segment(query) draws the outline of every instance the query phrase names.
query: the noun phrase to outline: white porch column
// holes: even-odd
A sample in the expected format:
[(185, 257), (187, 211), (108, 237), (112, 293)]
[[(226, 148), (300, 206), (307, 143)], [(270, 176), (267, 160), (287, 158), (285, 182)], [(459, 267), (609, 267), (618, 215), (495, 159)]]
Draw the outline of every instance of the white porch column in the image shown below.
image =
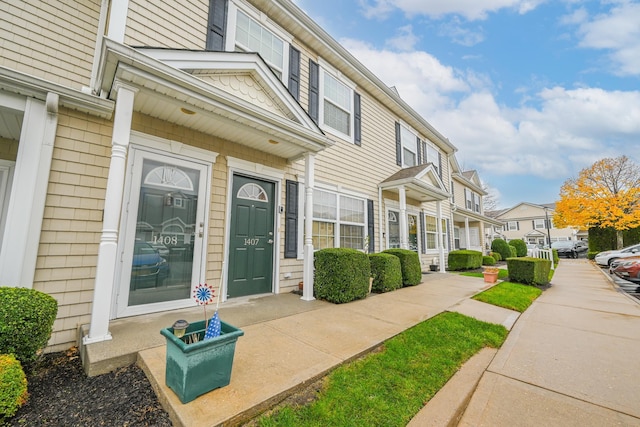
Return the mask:
[(471, 245), (470, 239), (469, 222), (469, 218), (467, 217), (465, 217), (465, 235), (466, 245), (466, 249), (470, 249)]
[(99, 249), (89, 335), (83, 338), (84, 345), (112, 339), (108, 329), (113, 293), (116, 266), (119, 222), (122, 204), (124, 179), (125, 179), (127, 149), (129, 144), (134, 98), (136, 90), (132, 88), (118, 85), (117, 92), (117, 100), (114, 119), (112, 142), (112, 152), (107, 183), (104, 205), (103, 226)]
[(301, 300), (310, 301), (315, 299), (313, 295), (314, 279), (314, 250), (312, 237), (313, 227), (313, 195), (314, 189), (315, 159), (315, 154), (309, 153), (305, 153), (305, 200), (304, 233), (304, 249), (303, 272), (303, 294)]
[(409, 249), (408, 236), (408, 223), (407, 219), (406, 198), (406, 191), (403, 185), (398, 188), (399, 194), (399, 205), (400, 213), (399, 211), (400, 219), (399, 217), (400, 239), (400, 249)]
[(437, 235), (437, 239), (439, 251), (439, 272), (443, 273), (446, 272), (445, 264), (444, 249), (444, 244), (442, 236), (443, 232), (442, 227), (442, 203), (439, 199), (436, 203), (436, 213), (437, 229), (436, 227)]
[(10, 199), (7, 211), (6, 224), (0, 254), (0, 285), (7, 286), (32, 288), (34, 279), (48, 184), (58, 120), (58, 112), (59, 94), (47, 93), (46, 103), (27, 97)]

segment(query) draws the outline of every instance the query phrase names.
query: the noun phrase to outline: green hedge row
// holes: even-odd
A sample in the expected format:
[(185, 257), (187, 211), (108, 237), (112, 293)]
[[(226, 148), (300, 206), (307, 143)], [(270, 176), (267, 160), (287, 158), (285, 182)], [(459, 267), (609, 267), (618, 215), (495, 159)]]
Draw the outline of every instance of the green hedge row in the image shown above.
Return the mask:
[(412, 286), (421, 283), (422, 275), (419, 257), (417, 253), (409, 250), (395, 249), (386, 250), (381, 253), (368, 255), (355, 249), (337, 248), (329, 248), (315, 252), (314, 263), (315, 270), (314, 285), (314, 294), (316, 298), (335, 303), (344, 303), (359, 299), (365, 298), (369, 291), (370, 278), (373, 278), (371, 290), (377, 292), (387, 292), (403, 286)]

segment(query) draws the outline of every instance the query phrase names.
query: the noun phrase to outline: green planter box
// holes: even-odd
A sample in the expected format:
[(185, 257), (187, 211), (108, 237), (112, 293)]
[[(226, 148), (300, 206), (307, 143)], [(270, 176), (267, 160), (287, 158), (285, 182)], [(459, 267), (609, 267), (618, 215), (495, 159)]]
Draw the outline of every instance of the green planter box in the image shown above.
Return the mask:
[(190, 324), (183, 339), (176, 337), (173, 333), (173, 328), (166, 328), (161, 330), (161, 334), (166, 337), (166, 385), (176, 393), (182, 403), (190, 402), (197, 397), (214, 389), (226, 386), (230, 383), (231, 373), (237, 338), (245, 334), (242, 330), (221, 321), (221, 335), (215, 338), (204, 340), (191, 344), (187, 344), (182, 340), (194, 333), (198, 333), (203, 339), (205, 328), (205, 322), (201, 321)]

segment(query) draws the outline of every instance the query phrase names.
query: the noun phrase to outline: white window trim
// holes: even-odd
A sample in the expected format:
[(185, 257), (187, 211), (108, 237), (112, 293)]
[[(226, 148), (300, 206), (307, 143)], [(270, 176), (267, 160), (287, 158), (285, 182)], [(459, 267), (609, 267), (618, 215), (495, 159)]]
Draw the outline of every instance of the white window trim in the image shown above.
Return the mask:
[[(400, 131), (401, 147), (402, 167), (410, 167), (405, 160), (404, 152), (405, 148), (412, 152), (415, 156), (415, 164), (412, 166), (416, 166), (419, 164), (418, 159), (418, 155), (417, 138), (418, 140), (417, 132), (413, 128), (402, 122), (400, 124), (401, 129)], [(412, 135), (412, 141), (407, 141), (402, 137), (403, 133), (402, 129), (404, 129)]]
[[(538, 230), (539, 229), (546, 229), (545, 219), (534, 219), (534, 229)], [(539, 227), (539, 222), (541, 223), (541, 227)]]
[[(319, 57), (319, 95), (318, 122), (321, 129), (326, 132), (350, 143), (355, 143), (355, 137), (354, 126), (355, 128), (354, 96), (356, 85), (351, 81), (342, 75), (342, 73), (329, 65), (326, 61)], [(325, 92), (324, 78), (325, 74), (328, 74), (350, 89), (351, 93), (349, 98), (350, 108), (349, 110), (350, 120), (349, 128), (352, 134), (345, 134), (329, 126), (324, 124), (324, 103), (325, 99), (324, 90)]]
[[(298, 249), (297, 260), (304, 260), (304, 216), (305, 210), (306, 190), (304, 177), (298, 175), (297, 180), (299, 186), (298, 193), (298, 223), (297, 227), (298, 231), (298, 242), (297, 247)], [(316, 182), (314, 189), (314, 196), (318, 190), (337, 193), (337, 194), (361, 199), (365, 201), (365, 238), (368, 232), (368, 211), (366, 203), (367, 203), (368, 197), (363, 193), (345, 188), (341, 185), (332, 184), (320, 182)], [(369, 239), (373, 239), (372, 235)], [(315, 247), (314, 251), (318, 249)]]
[[(228, 6), (226, 36), (225, 34), (225, 51), (234, 52), (236, 48), (237, 11), (241, 11), (278, 37), (283, 41), (283, 62), (281, 70), (281, 81), (288, 86), (289, 70), (289, 49), (293, 39), (291, 35), (278, 26), (269, 19), (266, 14), (256, 9), (243, 0), (231, 0)], [(276, 66), (267, 62), (267, 64), (271, 65), (277, 68)]]

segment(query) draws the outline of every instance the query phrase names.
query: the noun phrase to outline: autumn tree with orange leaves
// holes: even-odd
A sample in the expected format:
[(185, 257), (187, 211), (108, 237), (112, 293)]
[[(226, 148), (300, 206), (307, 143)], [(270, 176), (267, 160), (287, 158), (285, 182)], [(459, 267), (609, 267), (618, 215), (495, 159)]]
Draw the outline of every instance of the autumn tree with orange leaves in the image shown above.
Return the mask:
[(560, 200), (556, 204), (553, 220), (557, 227), (573, 226), (583, 228), (601, 227), (605, 228), (609, 227), (616, 230), (618, 248), (623, 248), (622, 231), (640, 226), (640, 167), (626, 156), (614, 158), (606, 158), (598, 161), (588, 168), (583, 169), (579, 174), (578, 178), (565, 181), (560, 192)]

